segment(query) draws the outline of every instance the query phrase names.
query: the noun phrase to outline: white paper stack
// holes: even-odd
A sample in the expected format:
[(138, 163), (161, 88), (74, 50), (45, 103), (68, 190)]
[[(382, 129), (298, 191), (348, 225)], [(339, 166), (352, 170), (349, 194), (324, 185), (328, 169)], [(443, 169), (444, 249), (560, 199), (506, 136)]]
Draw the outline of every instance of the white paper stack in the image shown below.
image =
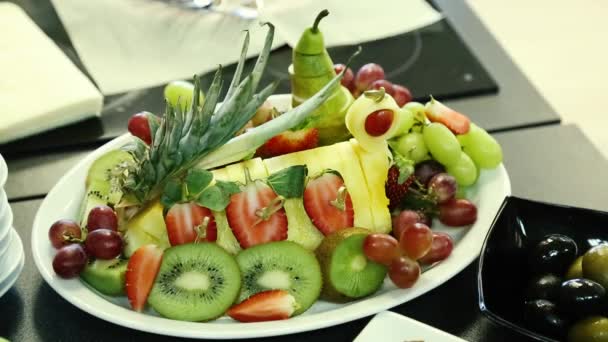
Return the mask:
[(8, 173), (6, 163), (0, 154), (0, 297), (12, 287), (18, 278), (24, 266), (24, 255), (22, 243), (20, 237), (12, 226), (13, 222), (13, 216), (11, 208), (7, 200), (6, 194), (3, 188), (6, 181)]
[(92, 83), (63, 53), (55, 44), (27, 15), (21, 8), (11, 3), (0, 3), (0, 25), (2, 32), (0, 36), (0, 143), (6, 142), (87, 118), (99, 114), (102, 107), (103, 97)]

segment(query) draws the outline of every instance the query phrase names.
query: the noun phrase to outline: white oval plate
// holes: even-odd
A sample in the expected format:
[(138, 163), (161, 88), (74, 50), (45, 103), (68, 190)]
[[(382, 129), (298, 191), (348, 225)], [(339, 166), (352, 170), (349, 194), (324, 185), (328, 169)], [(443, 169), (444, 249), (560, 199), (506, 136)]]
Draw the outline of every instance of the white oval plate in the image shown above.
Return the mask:
[[(34, 261), (44, 279), (61, 296), (84, 311), (107, 321), (130, 328), (165, 335), (194, 338), (235, 339), (281, 335), (313, 330), (336, 325), (375, 314), (413, 299), (440, 285), (458, 273), (478, 257), (482, 244), (496, 213), (504, 198), (511, 193), (509, 178), (503, 164), (493, 170), (483, 170), (476, 185), (466, 194), (478, 207), (478, 218), (475, 224), (467, 228), (445, 228), (435, 221), (433, 229), (447, 232), (455, 238), (455, 247), (451, 256), (443, 262), (425, 272), (412, 289), (398, 289), (387, 279), (381, 289), (372, 296), (346, 304), (337, 304), (318, 301), (304, 314), (287, 320), (255, 323), (239, 323), (227, 317), (204, 323), (175, 321), (161, 317), (151, 310), (141, 313), (130, 310), (128, 302), (125, 297), (114, 298), (102, 296), (77, 280), (65, 280), (56, 276), (52, 268), (52, 260), (55, 252), (48, 240), (47, 232), (53, 222), (62, 218), (76, 218), (84, 195), (84, 184), (88, 168), (94, 160), (107, 151), (118, 148), (133, 138), (128, 133), (107, 143), (90, 154), (64, 175), (48, 194), (38, 210), (34, 222), (31, 241)], [(269, 98), (279, 110), (287, 108), (291, 101), (290, 95), (278, 95)]]

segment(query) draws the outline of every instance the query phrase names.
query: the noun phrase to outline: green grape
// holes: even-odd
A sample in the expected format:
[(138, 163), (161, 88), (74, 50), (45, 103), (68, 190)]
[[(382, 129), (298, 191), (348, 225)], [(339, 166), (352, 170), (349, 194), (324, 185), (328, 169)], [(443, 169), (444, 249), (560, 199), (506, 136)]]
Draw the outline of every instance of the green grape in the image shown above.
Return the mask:
[(439, 123), (431, 123), (423, 128), (423, 135), (424, 141), (433, 158), (445, 166), (456, 164), (460, 159), (462, 152), (460, 144), (452, 132), (445, 126)]
[(424, 115), (425, 111), (425, 106), (422, 104), (418, 102), (408, 102), (403, 108), (408, 110), (414, 114), (415, 116), (420, 114)]
[[(185, 81), (173, 81), (166, 85), (164, 90), (164, 94), (165, 98), (168, 102), (174, 106), (177, 106), (178, 98), (183, 110), (189, 109), (193, 98), (194, 85), (192, 83)], [(204, 95), (202, 91), (200, 93), (200, 104), (204, 103)]]
[(393, 147), (398, 153), (407, 158), (417, 163), (421, 161), (429, 159), (428, 150), (426, 146), (424, 141), (423, 134), (418, 132), (411, 132), (411, 133), (403, 135), (399, 137), (391, 143), (391, 147)]
[(453, 176), (460, 187), (468, 186), (473, 185), (476, 181), (478, 177), (478, 171), (476, 166), (471, 158), (465, 153), (461, 153), (460, 159), (457, 163), (450, 165), (446, 166), (446, 171)]
[(502, 162), (503, 156), (501, 147), (495, 139), (483, 129), (472, 123), (471, 124), (469, 132), (457, 138), (463, 147), (464, 152), (468, 155), (479, 168), (493, 169)]

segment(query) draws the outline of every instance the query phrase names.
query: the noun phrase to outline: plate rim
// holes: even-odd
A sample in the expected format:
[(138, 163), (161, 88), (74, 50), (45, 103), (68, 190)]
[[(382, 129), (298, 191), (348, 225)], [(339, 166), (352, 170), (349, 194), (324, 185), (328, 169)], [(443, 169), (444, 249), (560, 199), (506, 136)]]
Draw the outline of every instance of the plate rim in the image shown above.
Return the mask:
[[(417, 286), (410, 289), (395, 289), (350, 303), (343, 307), (309, 315), (302, 315), (287, 320), (244, 324), (245, 329), (225, 329), (231, 325), (216, 321), (206, 323), (177, 321), (155, 316), (138, 313), (110, 302), (87, 287), (79, 281), (58, 279), (49, 268), (50, 263), (38, 248), (42, 242), (39, 230), (43, 229), (42, 225), (45, 218), (41, 216), (48, 204), (49, 199), (55, 197), (72, 177), (88, 165), (103, 152), (121, 146), (131, 138), (129, 132), (108, 142), (91, 152), (68, 171), (53, 187), (37, 210), (32, 227), (31, 248), (34, 262), (39, 272), (47, 283), (62, 297), (80, 309), (96, 317), (127, 328), (169, 336), (192, 338), (238, 339), (284, 335), (325, 328), (373, 315), (411, 300), (439, 286), (459, 273), (479, 256), (483, 241), (496, 213), (490, 213), (484, 228), (481, 222), (474, 224), (458, 243), (464, 247), (454, 249), (454, 254), (462, 254), (454, 258), (450, 258), (424, 273), (432, 276), (421, 277)], [(509, 196), (511, 192), (510, 180), (504, 165), (500, 164), (496, 169), (490, 171), (499, 174), (497, 185), (504, 191), (500, 196)], [(87, 300), (80, 298), (82, 291), (88, 291), (84, 295), (92, 294), (95, 298)], [(277, 101), (284, 99), (286, 95), (274, 95)], [(497, 210), (504, 199), (500, 197), (499, 202), (495, 204)], [(340, 314), (336, 315), (335, 310), (340, 310)], [(473, 236), (472, 229), (478, 237)]]

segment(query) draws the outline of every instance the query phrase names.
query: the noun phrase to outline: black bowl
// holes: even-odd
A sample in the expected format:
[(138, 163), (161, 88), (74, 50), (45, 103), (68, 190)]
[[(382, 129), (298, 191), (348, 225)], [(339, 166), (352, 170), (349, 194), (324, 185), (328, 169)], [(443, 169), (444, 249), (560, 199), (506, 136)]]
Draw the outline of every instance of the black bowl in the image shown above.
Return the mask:
[(523, 318), (524, 293), (530, 276), (527, 259), (529, 250), (548, 234), (562, 234), (570, 237), (577, 243), (580, 255), (584, 254), (591, 247), (608, 240), (608, 213), (594, 210), (538, 202), (509, 196), (504, 201), (488, 233), (481, 252), (478, 273), (479, 307), (484, 314), (493, 321), (539, 341), (553, 342), (558, 340), (531, 331), (525, 326)]

